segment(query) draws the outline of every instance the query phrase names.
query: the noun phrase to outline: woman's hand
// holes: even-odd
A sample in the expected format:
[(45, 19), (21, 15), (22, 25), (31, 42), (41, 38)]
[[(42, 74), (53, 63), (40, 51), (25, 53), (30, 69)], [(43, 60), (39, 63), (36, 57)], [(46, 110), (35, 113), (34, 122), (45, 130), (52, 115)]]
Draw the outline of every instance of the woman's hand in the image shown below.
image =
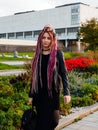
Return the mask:
[(29, 98), (29, 103), (32, 104), (33, 98)]
[(70, 95), (66, 95), (65, 97), (64, 95), (64, 103), (66, 104), (70, 102), (71, 100), (71, 96)]

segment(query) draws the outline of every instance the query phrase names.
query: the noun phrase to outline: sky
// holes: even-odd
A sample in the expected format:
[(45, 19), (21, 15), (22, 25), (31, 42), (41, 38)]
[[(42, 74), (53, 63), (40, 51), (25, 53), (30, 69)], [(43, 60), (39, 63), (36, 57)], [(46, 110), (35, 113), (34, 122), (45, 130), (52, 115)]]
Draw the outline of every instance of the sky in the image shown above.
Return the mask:
[(57, 6), (59, 6), (65, 4), (80, 2), (85, 3), (83, 4), (87, 4), (91, 6), (98, 7), (98, 0), (0, 0), (0, 17), (4, 16), (13, 15), (15, 13), (28, 11), (35, 10), (35, 11), (47, 9), (53, 8)]

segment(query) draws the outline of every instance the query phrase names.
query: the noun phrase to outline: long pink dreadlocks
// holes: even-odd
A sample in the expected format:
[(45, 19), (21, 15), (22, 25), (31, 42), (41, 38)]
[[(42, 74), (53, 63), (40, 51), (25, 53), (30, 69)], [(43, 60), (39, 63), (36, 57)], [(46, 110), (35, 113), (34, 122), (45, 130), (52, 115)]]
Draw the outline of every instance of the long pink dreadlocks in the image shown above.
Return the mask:
[[(32, 92), (37, 92), (38, 90), (38, 68), (39, 66), (39, 70), (40, 82), (42, 86), (41, 71), (41, 64), (42, 50), (41, 41), (44, 33), (47, 32), (49, 35), (50, 33), (50, 37), (52, 34), (52, 42), (51, 51), (48, 64), (47, 72), (47, 76), (48, 90), (49, 95), (52, 96), (52, 86), (53, 72), (56, 66), (56, 62), (57, 46), (57, 41), (55, 33), (55, 30), (50, 26), (52, 25), (46, 25), (43, 29), (39, 35), (38, 39), (37, 44), (35, 55), (32, 62)], [(38, 67), (38, 63), (39, 61), (39, 65)]]

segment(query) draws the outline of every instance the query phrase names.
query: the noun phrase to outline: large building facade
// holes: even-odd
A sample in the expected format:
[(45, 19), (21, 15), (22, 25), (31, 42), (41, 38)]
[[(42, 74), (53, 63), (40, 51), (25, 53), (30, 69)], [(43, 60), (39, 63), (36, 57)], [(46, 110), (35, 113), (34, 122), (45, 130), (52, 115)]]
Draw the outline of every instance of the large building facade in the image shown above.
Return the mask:
[(37, 11), (30, 11), (17, 13), (13, 15), (8, 16), (0, 17), (0, 38), (3, 39), (16, 39), (31, 40), (35, 40), (36, 42), (39, 33), (46, 24), (50, 24), (55, 28), (58, 40), (58, 42), (59, 46), (64, 48), (68, 50), (69, 51), (83, 51), (84, 49), (84, 47), (80, 45), (80, 40), (77, 39), (77, 32), (82, 22), (84, 22), (87, 20), (89, 20), (94, 17), (94, 18), (98, 18), (98, 8), (96, 7), (92, 7), (83, 3), (79, 3), (81, 2), (77, 3), (67, 4), (55, 7), (55, 8)]

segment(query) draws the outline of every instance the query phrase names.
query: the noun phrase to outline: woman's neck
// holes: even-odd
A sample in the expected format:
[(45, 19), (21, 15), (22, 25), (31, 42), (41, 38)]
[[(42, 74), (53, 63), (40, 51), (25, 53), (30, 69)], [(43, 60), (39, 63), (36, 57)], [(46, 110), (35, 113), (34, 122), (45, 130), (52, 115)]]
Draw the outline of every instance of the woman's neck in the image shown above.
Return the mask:
[(42, 54), (44, 54), (45, 55), (50, 54), (50, 48), (43, 48), (42, 50)]
[(50, 51), (50, 48), (46, 48), (48, 49), (42, 49), (42, 51)]

